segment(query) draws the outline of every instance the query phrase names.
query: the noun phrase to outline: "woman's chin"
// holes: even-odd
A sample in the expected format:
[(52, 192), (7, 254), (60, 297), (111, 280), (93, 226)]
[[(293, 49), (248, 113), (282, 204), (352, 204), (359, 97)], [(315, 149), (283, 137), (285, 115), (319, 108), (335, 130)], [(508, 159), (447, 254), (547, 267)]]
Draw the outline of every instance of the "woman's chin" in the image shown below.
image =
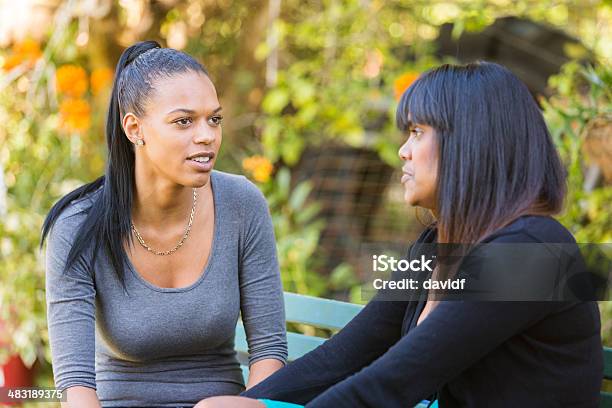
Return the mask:
[(404, 200), (408, 205), (412, 206), (416, 206), (418, 203), (418, 201), (414, 195), (412, 191), (406, 190), (404, 193)]
[(209, 182), (210, 178), (210, 174), (204, 174), (199, 174), (195, 177), (191, 178), (187, 181), (186, 179), (184, 183), (182, 183), (182, 184), (187, 187), (196, 188), (200, 188), (207, 185)]
[(204, 187), (209, 184), (210, 180), (210, 176), (209, 176), (204, 180), (202, 179), (198, 180), (198, 181), (194, 187), (198, 188), (203, 187)]

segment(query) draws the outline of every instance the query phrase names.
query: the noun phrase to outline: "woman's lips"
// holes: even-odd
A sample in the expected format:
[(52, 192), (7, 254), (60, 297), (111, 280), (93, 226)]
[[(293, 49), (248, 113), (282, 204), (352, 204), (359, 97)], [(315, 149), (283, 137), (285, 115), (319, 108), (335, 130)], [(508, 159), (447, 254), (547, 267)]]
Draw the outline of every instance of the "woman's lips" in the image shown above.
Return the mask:
[(208, 172), (212, 170), (214, 161), (212, 158), (207, 162), (199, 162), (189, 159), (186, 161), (197, 170), (199, 171)]
[(401, 178), (401, 182), (402, 184), (413, 178), (413, 175), (408, 173), (403, 173), (403, 174)]

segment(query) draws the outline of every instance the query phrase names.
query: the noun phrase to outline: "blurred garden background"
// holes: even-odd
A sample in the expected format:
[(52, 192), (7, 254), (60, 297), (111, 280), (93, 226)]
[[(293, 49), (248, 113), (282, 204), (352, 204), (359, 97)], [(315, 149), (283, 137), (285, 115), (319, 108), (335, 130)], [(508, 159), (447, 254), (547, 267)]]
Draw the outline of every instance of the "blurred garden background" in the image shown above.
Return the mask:
[[(612, 1), (578, 0), (389, 0), (184, 0), (72, 0), (0, 0), (0, 363), (18, 373), (22, 364), (34, 368), (35, 383), (52, 387), (45, 309), (43, 254), (38, 249), (42, 221), (53, 203), (70, 190), (99, 176), (104, 171), (105, 151), (104, 121), (116, 62), (124, 48), (139, 40), (152, 39), (195, 56), (208, 68), (224, 108), (223, 145), (216, 169), (245, 175), (258, 184), (268, 199), (274, 222), (284, 290), (360, 303), (359, 247), (368, 243), (403, 242), (407, 245), (423, 229), (416, 214), (403, 203), (397, 150), (403, 139), (394, 126), (394, 112), (399, 96), (422, 71), (441, 63), (484, 59), (504, 64), (525, 81), (542, 107), (553, 137), (569, 170), (569, 194), (566, 209), (559, 219), (583, 243), (611, 243), (612, 235)], [(612, 347), (612, 302), (600, 302), (604, 343)]]

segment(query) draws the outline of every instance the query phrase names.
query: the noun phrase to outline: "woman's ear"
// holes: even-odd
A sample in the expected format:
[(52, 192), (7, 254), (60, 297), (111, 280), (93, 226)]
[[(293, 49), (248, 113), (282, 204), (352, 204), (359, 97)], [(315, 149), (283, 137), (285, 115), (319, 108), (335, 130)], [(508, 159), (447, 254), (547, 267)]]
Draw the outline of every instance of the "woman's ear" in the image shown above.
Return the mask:
[(143, 139), (142, 132), (142, 124), (139, 120), (133, 113), (129, 112), (130, 113), (125, 114), (122, 121), (122, 124), (124, 132), (128, 138), (132, 143), (136, 144), (138, 141)]

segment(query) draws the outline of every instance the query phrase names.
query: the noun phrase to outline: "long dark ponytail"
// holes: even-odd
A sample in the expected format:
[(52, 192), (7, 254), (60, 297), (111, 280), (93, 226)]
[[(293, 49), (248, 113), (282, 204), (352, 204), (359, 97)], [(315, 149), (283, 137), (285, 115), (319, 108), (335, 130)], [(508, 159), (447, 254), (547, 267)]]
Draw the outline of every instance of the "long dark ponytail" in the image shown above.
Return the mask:
[(84, 185), (65, 195), (50, 210), (42, 226), (41, 249), (51, 228), (61, 213), (72, 201), (77, 200), (101, 188), (101, 193), (92, 203), (82, 224), (77, 232), (66, 262), (64, 272), (69, 271), (81, 254), (93, 244), (93, 256), (90, 267), (94, 265), (100, 246), (104, 249), (122, 285), (126, 290), (124, 265), (128, 259), (122, 243), (127, 239), (130, 245), (134, 242), (131, 235), (131, 211), (135, 189), (134, 166), (135, 160), (134, 147), (123, 131), (122, 118), (128, 111), (143, 116), (147, 99), (151, 93), (154, 81), (175, 74), (188, 71), (208, 73), (204, 67), (192, 57), (182, 52), (169, 48), (162, 48), (156, 41), (144, 41), (132, 45), (123, 52), (117, 64), (105, 129), (108, 151), (108, 157), (104, 175), (92, 182)]

